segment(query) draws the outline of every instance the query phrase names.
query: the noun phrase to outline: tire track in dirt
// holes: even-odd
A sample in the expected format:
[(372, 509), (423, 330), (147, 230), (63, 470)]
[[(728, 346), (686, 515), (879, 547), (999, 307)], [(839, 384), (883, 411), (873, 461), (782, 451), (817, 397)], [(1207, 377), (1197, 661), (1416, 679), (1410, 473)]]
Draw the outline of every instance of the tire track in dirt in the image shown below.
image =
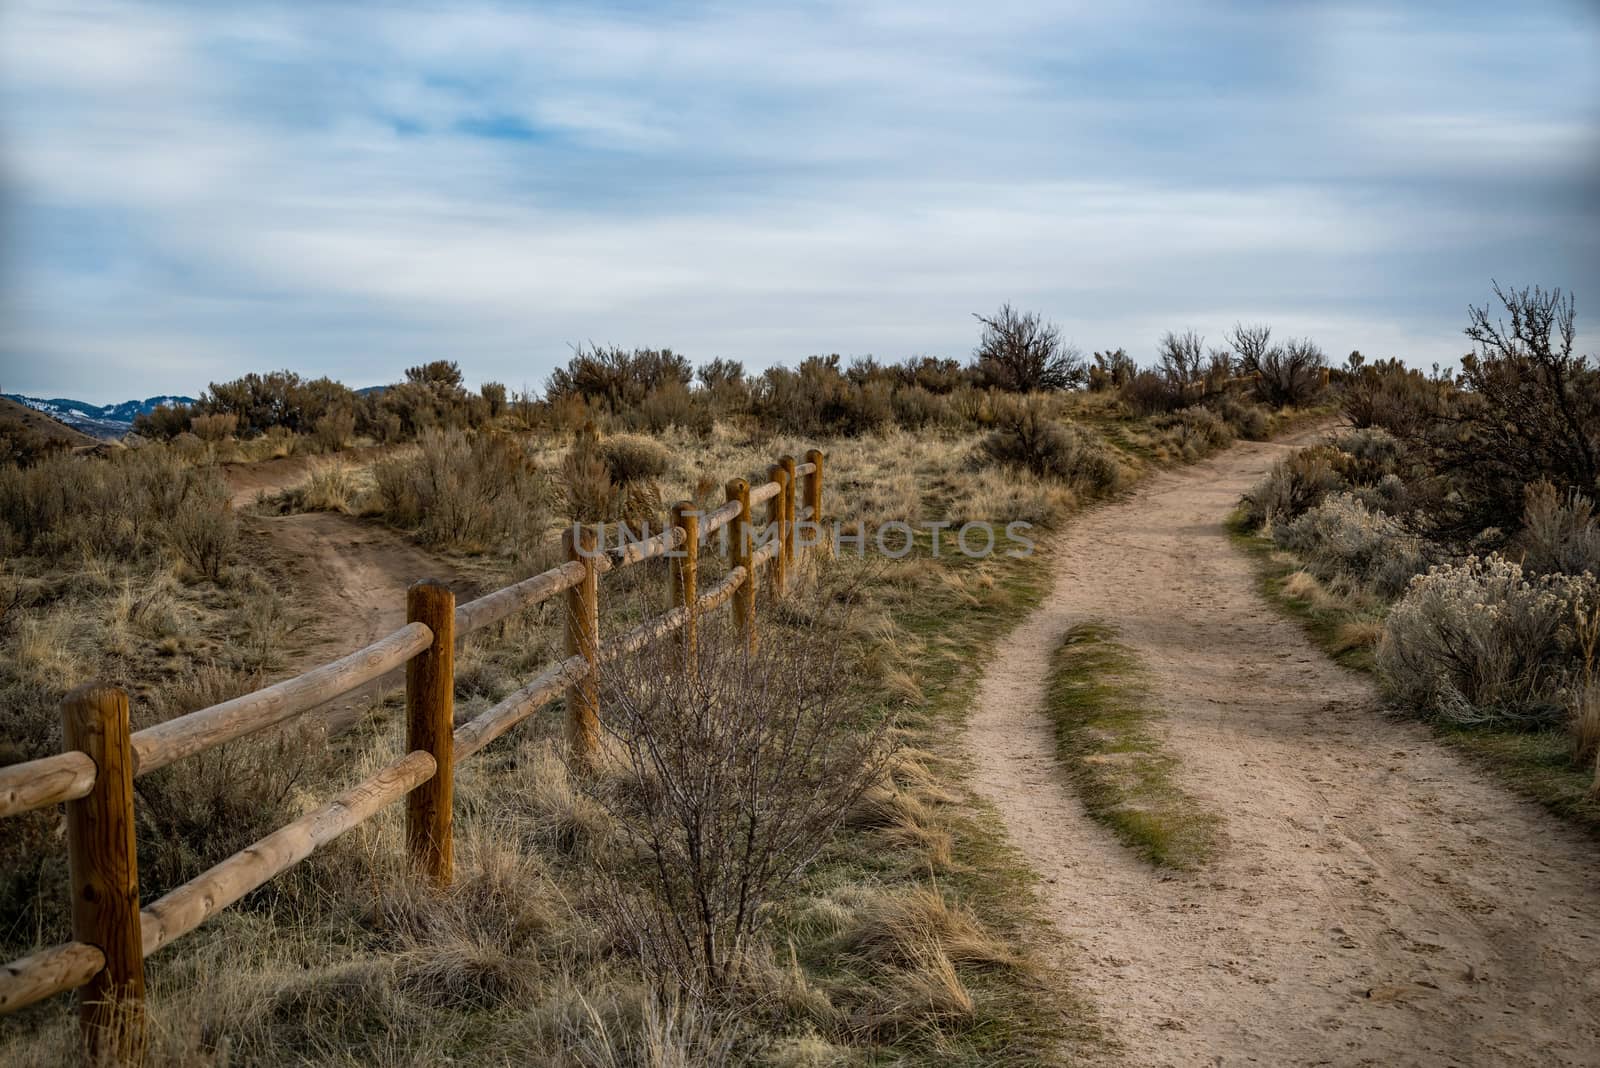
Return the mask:
[[(288, 592), (311, 619), (303, 634), (297, 634), (284, 676), (290, 676), (374, 642), (406, 624), (406, 589), (420, 578), (435, 578), (448, 584), (463, 602), (476, 592), (475, 586), (454, 568), (388, 528), (339, 513), (313, 512), (278, 516), (241, 516), (246, 531), (266, 539), (267, 551), (279, 559), (292, 578), (293, 590)], [(308, 469), (304, 463), (272, 462), (228, 468), (225, 472), (236, 508), (262, 493), (273, 494), (304, 481)], [(342, 729), (370, 700), (403, 682), (402, 668), (324, 707), (330, 731)]]
[[(1043, 877), (1040, 894), (1055, 928), (1079, 948), (1062, 952), (1134, 1065), (1600, 1065), (1600, 881), (1592, 842), (1511, 794), (1435, 742), (1425, 727), (1387, 715), (1369, 679), (1335, 665), (1259, 596), (1251, 563), (1228, 543), (1222, 519), (1288, 446), (1245, 442), (1205, 463), (1155, 476), (1129, 498), (1083, 515), (1052, 548), (1054, 581), (1044, 604), (1009, 636), (986, 671), (967, 731), (976, 789), (996, 805), (1013, 840)], [(1049, 657), (1069, 626), (1093, 618), (1114, 624), (1143, 663), (1166, 716), (1158, 725), (1185, 789), (1226, 820), (1221, 855), (1198, 874), (1165, 874), (1136, 860), (1086, 815), (1060, 770), (1043, 705)]]

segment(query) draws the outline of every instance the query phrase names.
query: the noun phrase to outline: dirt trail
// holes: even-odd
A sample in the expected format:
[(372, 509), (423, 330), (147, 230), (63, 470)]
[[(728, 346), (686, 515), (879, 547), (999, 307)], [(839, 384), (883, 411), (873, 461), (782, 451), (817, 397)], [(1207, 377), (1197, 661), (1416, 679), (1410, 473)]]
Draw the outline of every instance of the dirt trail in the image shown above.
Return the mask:
[[(419, 578), (435, 578), (448, 583), (462, 601), (476, 593), (474, 585), (448, 565), (388, 528), (341, 514), (317, 512), (278, 516), (245, 516), (245, 530), (268, 540), (268, 551), (283, 560), (292, 577), (297, 604), (309, 608), (313, 622), (299, 635), (284, 674), (294, 674), (368, 644), (405, 625), (405, 589)], [(264, 492), (270, 495), (303, 481), (309, 468), (297, 458), (227, 468), (225, 472), (236, 509)], [(398, 671), (329, 706), (334, 730), (375, 694), (400, 683), (404, 674)]]
[[(1243, 443), (1209, 462), (1155, 477), (1130, 498), (1084, 515), (1054, 548), (1054, 586), (1042, 607), (1010, 636), (985, 674), (967, 737), (977, 789), (997, 806), (1014, 841), (1045, 879), (1040, 892), (1054, 926), (1079, 948), (1062, 951), (1135, 1065), (1600, 1065), (1600, 872), (1592, 843), (1490, 781), (1435, 742), (1424, 727), (1387, 716), (1369, 679), (1334, 665), (1259, 597), (1250, 562), (1228, 543), (1221, 520), (1287, 446)], [(1181, 760), (1181, 784), (1226, 820), (1225, 844), (1213, 864), (1195, 875), (1166, 875), (1136, 860), (1085, 814), (1061, 773), (1042, 706), (1049, 656), (1069, 626), (1093, 618), (1113, 623), (1150, 672), (1153, 691), (1165, 707), (1164, 744)]]

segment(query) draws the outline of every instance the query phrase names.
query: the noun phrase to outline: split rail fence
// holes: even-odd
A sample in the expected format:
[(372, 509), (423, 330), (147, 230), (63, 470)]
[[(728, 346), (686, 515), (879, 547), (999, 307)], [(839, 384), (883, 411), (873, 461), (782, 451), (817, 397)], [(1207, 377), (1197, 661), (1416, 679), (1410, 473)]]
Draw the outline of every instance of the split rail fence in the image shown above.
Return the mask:
[[(594, 526), (578, 526), (563, 535), (566, 563), (457, 607), (449, 588), (427, 579), (407, 590), (407, 625), (363, 649), (269, 687), (130, 733), (128, 696), (103, 683), (79, 687), (62, 700), (65, 752), (0, 768), (0, 818), (65, 802), (72, 911), (72, 940), (0, 966), (0, 1015), (77, 988), (86, 1050), (96, 1058), (136, 1061), (143, 1047), (144, 959), (404, 796), (407, 849), (417, 870), (440, 887), (453, 880), (453, 771), (456, 764), (475, 754), (566, 690), (567, 745), (579, 765), (593, 758), (599, 742), (599, 667), (676, 631), (693, 659), (698, 616), (731, 602), (734, 621), (752, 647), (757, 640), (755, 578), (766, 566), (772, 595), (781, 597), (789, 584), (802, 522), (821, 522), (824, 455), (811, 449), (802, 465), (788, 455), (769, 468), (769, 481), (753, 488), (744, 478), (728, 482), (726, 504), (704, 514), (682, 501), (665, 531), (606, 552)], [(145, 906), (140, 899), (135, 846), (134, 779), (186, 757), (279, 724), (382, 677), (404, 664), (408, 751), (367, 779)], [(567, 657), (503, 700), (459, 727), (454, 724), (454, 650), (458, 639), (564, 593)], [(599, 634), (598, 581), (602, 574), (660, 556), (670, 556), (673, 608), (604, 643)], [(699, 552), (719, 529), (732, 525), (728, 571), (705, 591), (698, 588)], [(752, 507), (768, 504), (764, 524), (752, 519)]]

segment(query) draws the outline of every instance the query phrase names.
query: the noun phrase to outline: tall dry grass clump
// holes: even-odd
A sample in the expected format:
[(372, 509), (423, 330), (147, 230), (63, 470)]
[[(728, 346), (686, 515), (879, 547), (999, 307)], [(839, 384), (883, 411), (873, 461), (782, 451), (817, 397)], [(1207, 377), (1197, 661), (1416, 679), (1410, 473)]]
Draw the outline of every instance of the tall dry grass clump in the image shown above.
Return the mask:
[(1525, 554), (1523, 564), (1533, 572), (1591, 573), (1600, 577), (1600, 519), (1595, 514), (1592, 500), (1574, 490), (1562, 495), (1550, 481), (1542, 479), (1524, 488), (1523, 526), (1517, 541)]

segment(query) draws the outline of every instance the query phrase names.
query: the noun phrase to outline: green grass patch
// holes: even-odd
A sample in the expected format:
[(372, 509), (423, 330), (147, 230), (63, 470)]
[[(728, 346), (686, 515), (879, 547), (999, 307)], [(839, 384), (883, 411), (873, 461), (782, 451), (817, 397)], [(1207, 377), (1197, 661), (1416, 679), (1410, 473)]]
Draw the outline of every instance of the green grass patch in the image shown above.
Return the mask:
[[(1600, 798), (1592, 793), (1594, 770), (1572, 765), (1567, 734), (1557, 730), (1523, 731), (1487, 726), (1459, 726), (1427, 719), (1439, 739), (1490, 773), (1497, 781), (1595, 837), (1600, 838)], [(1314, 604), (1285, 590), (1289, 576), (1300, 570), (1300, 565), (1268, 539), (1248, 529), (1240, 511), (1230, 518), (1229, 527), (1232, 542), (1254, 562), (1260, 588), (1268, 603), (1297, 621), (1320, 649), (1341, 665), (1377, 676), (1373, 644), (1350, 646), (1350, 633), (1382, 618), (1380, 612), (1334, 604)]]
[(1100, 623), (1084, 623), (1070, 629), (1052, 659), (1048, 706), (1055, 728), (1058, 755), (1091, 816), (1109, 828), (1120, 841), (1152, 865), (1181, 870), (1196, 870), (1211, 858), (1218, 847), (1220, 820), (1174, 782), (1177, 759), (1163, 751), (1151, 725), (1158, 714), (1134, 653), (1116, 641), (1115, 629)]

